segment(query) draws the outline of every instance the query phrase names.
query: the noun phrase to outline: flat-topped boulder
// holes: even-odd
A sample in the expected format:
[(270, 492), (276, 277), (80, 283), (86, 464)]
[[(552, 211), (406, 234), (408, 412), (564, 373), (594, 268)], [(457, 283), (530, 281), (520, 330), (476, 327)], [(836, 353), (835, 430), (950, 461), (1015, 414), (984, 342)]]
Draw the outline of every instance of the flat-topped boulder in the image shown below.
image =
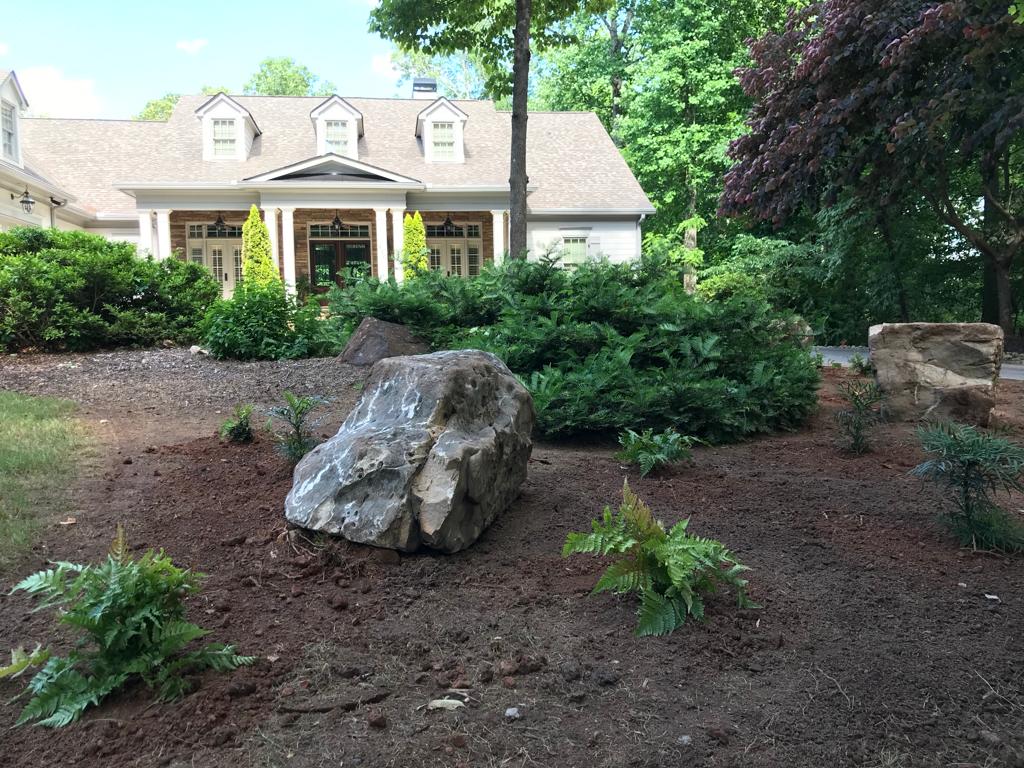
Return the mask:
[(995, 394), (1003, 353), (1003, 331), (998, 326), (984, 323), (893, 323), (871, 326), (869, 333), (869, 350), (879, 386), (886, 396), (885, 407), (888, 417), (904, 420), (943, 418), (984, 426), (988, 425), (995, 403)]
[(335, 436), (306, 455), (294, 469), (293, 486), (285, 502), (286, 519), (302, 527), (340, 536), (356, 542), (408, 552), (423, 546), (451, 553), (469, 546), (518, 495), (527, 473), (534, 413), (531, 395), (498, 358), (483, 351), (464, 350), (386, 358), (373, 365), (359, 401)]
[(343, 362), (359, 366), (367, 366), (372, 365), (382, 359), (398, 356), (418, 355), (428, 353), (430, 349), (428, 344), (403, 325), (380, 320), (372, 317), (365, 317), (354, 331), (341, 354), (339, 359)]

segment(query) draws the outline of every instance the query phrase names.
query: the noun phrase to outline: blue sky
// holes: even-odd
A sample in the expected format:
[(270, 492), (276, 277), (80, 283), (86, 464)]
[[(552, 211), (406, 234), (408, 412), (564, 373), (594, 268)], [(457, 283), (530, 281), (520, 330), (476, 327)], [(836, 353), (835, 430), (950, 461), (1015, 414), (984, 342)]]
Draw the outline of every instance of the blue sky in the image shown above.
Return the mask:
[(323, 78), (334, 82), (343, 96), (402, 96), (390, 63), (390, 44), (367, 31), (368, 15), (375, 3), (370, 0), (277, 0), (273, 2), (240, 2), (233, 0), (172, 0), (168, 3), (52, 0), (46, 3), (22, 3), (6, 0), (0, 27), (0, 69), (15, 69), (26, 93), (32, 114), (53, 116), (127, 118), (139, 111), (147, 100), (169, 92), (196, 93), (203, 85), (226, 86), (237, 92), (266, 56), (290, 56)]

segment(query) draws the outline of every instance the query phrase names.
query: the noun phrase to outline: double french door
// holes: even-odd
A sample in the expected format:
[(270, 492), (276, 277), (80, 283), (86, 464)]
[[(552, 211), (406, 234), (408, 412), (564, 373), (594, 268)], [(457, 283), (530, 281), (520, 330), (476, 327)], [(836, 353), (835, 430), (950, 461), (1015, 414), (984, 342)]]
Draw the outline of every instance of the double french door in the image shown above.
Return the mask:
[(221, 283), (222, 292), (225, 297), (230, 297), (237, 286), (242, 280), (242, 249), (240, 244), (228, 242), (206, 242), (206, 255), (207, 265), (215, 279)]
[(346, 268), (356, 268), (362, 266), (368, 273), (371, 262), (370, 241), (354, 240), (318, 241), (310, 241), (310, 278), (315, 290), (325, 291), (332, 285), (338, 284), (344, 277)]

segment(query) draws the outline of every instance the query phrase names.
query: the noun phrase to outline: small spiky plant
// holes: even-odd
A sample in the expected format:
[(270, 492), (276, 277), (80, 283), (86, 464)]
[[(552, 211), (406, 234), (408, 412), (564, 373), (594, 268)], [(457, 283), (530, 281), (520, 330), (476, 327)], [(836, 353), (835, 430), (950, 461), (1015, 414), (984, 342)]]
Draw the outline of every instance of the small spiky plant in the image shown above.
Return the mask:
[(629, 428), (618, 437), (622, 450), (615, 456), (621, 461), (637, 465), (640, 469), (641, 478), (655, 470), (691, 459), (691, 446), (700, 441), (695, 437), (683, 435), (670, 428), (658, 434), (651, 429), (644, 430), (641, 434)]
[(871, 451), (870, 430), (882, 420), (881, 405), (883, 401), (883, 393), (876, 383), (872, 381), (842, 382), (838, 387), (849, 404), (849, 408), (836, 412), (835, 418), (845, 443), (844, 447), (848, 452), (859, 455)]
[(222, 425), (219, 432), (221, 438), (234, 443), (251, 443), (255, 436), (250, 422), (254, 406), (245, 404), (237, 404), (234, 409), (232, 417), (226, 420)]
[(16, 724), (32, 722), (57, 728), (77, 720), (88, 707), (95, 705), (134, 679), (141, 679), (162, 701), (177, 698), (190, 688), (183, 672), (209, 668), (224, 672), (255, 661), (254, 657), (239, 655), (231, 645), (213, 644), (189, 651), (186, 647), (209, 632), (186, 620), (184, 599), (199, 590), (200, 574), (178, 568), (161, 552), (149, 551), (136, 560), (130, 556), (124, 528), (120, 524), (106, 560), (97, 566), (60, 562), (21, 581), (14, 589), (41, 599), (39, 609), (56, 607), (59, 623), (72, 627), (80, 636), (66, 657), (38, 647), (30, 654), (20, 648), (12, 652), (12, 664), (0, 669), (0, 677), (16, 677), (32, 666), (43, 665), (26, 687), (31, 697)]
[(953, 492), (956, 510), (939, 518), (964, 546), (1014, 553), (1024, 551), (1024, 526), (997, 503), (996, 494), (1000, 492), (1024, 492), (1024, 448), (968, 425), (950, 423), (924, 426), (918, 432), (923, 450), (935, 456), (911, 470), (915, 476), (944, 483)]
[[(317, 444), (310, 430), (317, 422), (308, 420), (311, 412), (325, 401), (320, 398), (307, 396), (299, 397), (286, 390), (283, 395), (286, 403), (282, 406), (276, 406), (270, 409), (267, 428), (274, 435), (278, 449), (292, 464), (296, 464)], [(283, 423), (286, 428), (280, 432), (274, 432), (273, 427), (275, 419)]]
[(716, 593), (720, 584), (735, 588), (739, 607), (758, 607), (747, 598), (746, 590), (748, 581), (741, 575), (748, 570), (719, 541), (688, 535), (689, 519), (683, 519), (667, 531), (625, 482), (623, 488), (623, 502), (616, 514), (607, 506), (600, 521), (593, 521), (591, 533), (569, 533), (563, 549), (563, 556), (580, 553), (622, 556), (607, 568), (594, 587), (593, 593), (608, 591), (619, 593), (637, 592), (640, 597), (636, 633), (641, 636), (668, 634), (684, 624), (688, 616), (703, 619), (705, 597)]

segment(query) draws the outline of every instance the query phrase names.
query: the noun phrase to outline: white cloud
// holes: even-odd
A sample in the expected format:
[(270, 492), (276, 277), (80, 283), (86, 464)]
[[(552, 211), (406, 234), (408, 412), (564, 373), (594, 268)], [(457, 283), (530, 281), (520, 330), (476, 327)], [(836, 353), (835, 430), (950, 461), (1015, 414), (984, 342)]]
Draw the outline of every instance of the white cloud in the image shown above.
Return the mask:
[(398, 71), (395, 66), (390, 53), (376, 54), (371, 57), (371, 68), (374, 73), (384, 77), (389, 77), (397, 75)]
[(10, 49), (9, 44), (2, 42), (0, 42), (0, 56), (5, 56), (9, 53)]
[(176, 44), (176, 48), (184, 52), (189, 55), (196, 55), (209, 44), (207, 39), (198, 38), (200, 39), (184, 40), (179, 40)]
[(74, 117), (87, 118), (100, 116), (103, 111), (102, 101), (95, 91), (96, 81), (89, 79), (74, 79), (66, 77), (62, 70), (51, 66), (43, 66), (18, 70), (18, 78), (30, 105), (30, 113), (37, 116), (56, 117)]

